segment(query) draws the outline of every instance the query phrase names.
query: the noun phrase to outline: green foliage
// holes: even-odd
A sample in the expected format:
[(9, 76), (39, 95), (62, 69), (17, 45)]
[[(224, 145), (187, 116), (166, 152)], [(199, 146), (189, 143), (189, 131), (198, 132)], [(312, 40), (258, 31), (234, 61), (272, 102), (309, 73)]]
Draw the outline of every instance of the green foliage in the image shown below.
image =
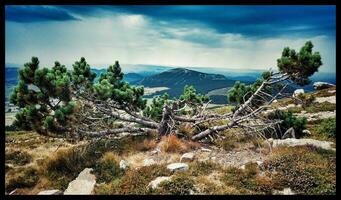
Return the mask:
[(162, 116), (163, 108), (164, 105), (169, 102), (169, 95), (166, 93), (165, 92), (162, 96), (158, 96), (153, 98), (152, 103), (152, 104), (146, 107), (143, 111), (143, 115), (157, 121), (161, 121)]
[(296, 117), (294, 116), (291, 111), (285, 112), (287, 111), (277, 110), (276, 111), (269, 114), (268, 117), (270, 119), (275, 119), (284, 120), (280, 123), (280, 127), (277, 131), (284, 134), (288, 129), (292, 127), (295, 131), (295, 136), (298, 137), (298, 138), (303, 136), (303, 135), (302, 131), (307, 128), (306, 127), (307, 119), (303, 117), (304, 118)]
[(179, 98), (179, 100), (183, 101), (191, 106), (197, 106), (198, 104), (202, 104), (207, 102), (209, 101), (209, 97), (205, 95), (197, 94), (196, 90), (193, 86), (189, 86), (187, 84), (184, 88), (184, 92), (183, 93)]
[(329, 118), (327, 119), (323, 119), (320, 124), (318, 128), (317, 127), (317, 132), (322, 135), (324, 135), (328, 137), (332, 137), (335, 138), (336, 136), (336, 118)]
[(115, 65), (109, 66), (106, 73), (102, 73), (99, 79), (99, 83), (94, 85), (94, 90), (97, 95), (100, 99), (104, 100), (108, 99), (112, 99), (119, 103), (120, 105), (129, 109), (135, 110), (144, 109), (146, 105), (146, 101), (142, 97), (144, 94), (144, 88), (140, 86), (141, 87), (134, 87), (123, 81), (123, 75), (120, 66), (116, 60)]
[(264, 166), (267, 170), (272, 172), (276, 171), (273, 178), (277, 182), (276, 184), (283, 188), (285, 187), (289, 187), (297, 193), (302, 194), (316, 195), (327, 194), (335, 194), (336, 190), (336, 159), (335, 152), (323, 150), (310, 146), (301, 146), (303, 147), (288, 148), (290, 147), (276, 149), (268, 161), (264, 162)]
[(312, 105), (315, 100), (316, 99), (314, 95), (309, 95), (304, 93), (300, 93), (297, 97), (301, 102), (302, 103), (302, 107), (305, 108)]
[(282, 53), (282, 57), (277, 60), (277, 65), (280, 72), (289, 74), (291, 80), (297, 84), (302, 86), (307, 84), (310, 82), (309, 77), (315, 73), (322, 64), (321, 57), (319, 52), (312, 52), (313, 47), (314, 47), (311, 41), (307, 41), (303, 47), (302, 47), (298, 53), (294, 49), (290, 49), (289, 47), (284, 48)]
[(264, 72), (263, 71), (261, 78), (257, 79), (253, 84), (249, 85), (245, 85), (245, 84), (238, 81), (236, 81), (234, 86), (228, 91), (228, 98), (229, 102), (236, 103), (237, 103), (237, 105), (241, 104), (248, 100), (255, 91), (260, 87), (264, 80), (267, 80), (271, 75), (272, 74), (268, 71)]
[(91, 72), (89, 64), (86, 61), (84, 57), (83, 57), (79, 60), (81, 61), (76, 61), (73, 65), (72, 77), (73, 85), (78, 88), (90, 88), (96, 76), (96, 73), (92, 72)]
[(118, 162), (115, 158), (112, 153), (109, 154), (107, 153), (97, 163), (94, 168), (94, 172), (99, 183), (100, 182), (109, 182), (117, 178), (122, 175), (123, 175), (124, 170), (120, 169)]

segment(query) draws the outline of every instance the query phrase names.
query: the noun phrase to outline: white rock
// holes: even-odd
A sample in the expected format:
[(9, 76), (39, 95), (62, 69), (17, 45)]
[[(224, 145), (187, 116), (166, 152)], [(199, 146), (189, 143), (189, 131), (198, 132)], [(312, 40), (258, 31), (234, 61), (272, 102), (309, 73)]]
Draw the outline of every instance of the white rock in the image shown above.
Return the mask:
[(293, 94), (293, 97), (296, 97), (300, 94), (304, 94), (304, 92), (305, 94), (304, 89), (296, 89)]
[(148, 159), (144, 159), (143, 164), (143, 166), (149, 166), (157, 163), (152, 159), (150, 158), (146, 158)]
[(335, 91), (337, 90), (331, 90), (327, 92), (330, 93), (332, 94), (337, 92)]
[(159, 184), (165, 181), (169, 181), (171, 178), (171, 176), (167, 177), (165, 176), (161, 176), (163, 177), (158, 177), (152, 181), (148, 184), (148, 187), (152, 187), (150, 188), (155, 189), (159, 186)]
[(334, 143), (332, 142), (326, 141), (322, 141), (311, 139), (302, 139), (288, 138), (283, 140), (277, 139), (273, 141), (273, 147), (284, 146), (292, 146), (290, 147), (297, 146), (311, 145), (313, 146), (328, 150), (336, 150), (330, 146)]
[(212, 150), (205, 148), (203, 148), (202, 146), (201, 151), (206, 152), (211, 152)]
[(189, 161), (193, 161), (195, 156), (195, 154), (191, 152), (190, 153), (186, 153), (181, 156), (180, 162), (186, 161), (184, 162)]
[(263, 164), (263, 161), (256, 161), (257, 165), (260, 166)]
[(313, 85), (313, 86), (315, 90), (319, 90), (329, 88), (334, 86), (336, 85), (325, 82), (315, 82)]
[(45, 190), (38, 193), (37, 195), (61, 195), (64, 193), (61, 191), (56, 189), (54, 190)]
[(275, 194), (290, 195), (295, 195), (295, 193), (290, 189), (292, 188), (285, 188), (281, 191), (276, 190), (274, 193)]
[(308, 130), (306, 129), (301, 132), (306, 135), (311, 135), (311, 132)]
[(167, 166), (167, 170), (168, 168), (171, 172), (178, 171), (184, 171), (188, 170), (189, 167), (188, 164), (184, 163), (173, 163), (168, 165)]
[(125, 168), (129, 167), (129, 162), (125, 160), (121, 160), (119, 164), (121, 170), (122, 169), (127, 169)]
[(243, 165), (238, 168), (244, 170), (245, 170), (245, 165)]
[(69, 183), (68, 188), (65, 190), (64, 195), (70, 195), (87, 194), (87, 195), (91, 194), (93, 190), (96, 183), (96, 178), (93, 174), (89, 173), (94, 169), (90, 168), (85, 168), (78, 176), (76, 179)]

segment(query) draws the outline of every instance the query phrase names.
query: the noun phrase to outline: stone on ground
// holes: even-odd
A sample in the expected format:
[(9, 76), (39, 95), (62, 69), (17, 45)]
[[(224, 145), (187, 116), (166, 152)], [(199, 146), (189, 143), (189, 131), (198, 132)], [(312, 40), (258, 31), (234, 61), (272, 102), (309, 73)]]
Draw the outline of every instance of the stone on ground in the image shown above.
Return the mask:
[(91, 194), (93, 190), (96, 183), (96, 178), (93, 174), (89, 173), (94, 169), (90, 168), (85, 168), (78, 176), (76, 179), (69, 183), (68, 188), (65, 190), (64, 195), (74, 195), (83, 194), (87, 195)]
[(276, 191), (278, 190), (274, 191), (274, 194), (291, 195), (295, 195), (295, 193), (290, 189), (292, 188), (285, 188), (281, 191)]
[(45, 190), (38, 193), (37, 195), (61, 195), (64, 193), (62, 191), (55, 189), (53, 190)]
[(188, 164), (184, 163), (173, 163), (168, 165), (167, 166), (167, 170), (168, 168), (171, 172), (178, 171), (184, 171), (188, 170), (189, 167)]
[(316, 90), (320, 90), (328, 88), (335, 86), (335, 85), (330, 83), (324, 82), (315, 82), (313, 85), (314, 89)]
[(119, 164), (121, 170), (122, 169), (127, 169), (125, 168), (129, 167), (129, 162), (125, 160), (121, 160)]
[(333, 143), (334, 142), (325, 141), (321, 141), (313, 139), (302, 139), (288, 138), (283, 140), (277, 139), (273, 140), (273, 147), (284, 146), (291, 146), (289, 147), (298, 146), (311, 145), (317, 147), (328, 150), (334, 150), (336, 149), (331, 146)]
[(186, 153), (181, 156), (180, 162), (193, 161), (195, 156), (196, 155), (192, 152), (188, 152), (190, 153)]
[(300, 94), (304, 94), (304, 92), (305, 94), (304, 89), (296, 89), (293, 94), (293, 97), (296, 97)]
[(153, 159), (149, 158), (145, 159), (144, 158), (143, 165), (144, 166), (148, 166), (152, 165), (157, 164)]
[(159, 186), (159, 184), (165, 181), (169, 181), (171, 178), (171, 176), (167, 177), (168, 176), (160, 176), (162, 177), (158, 177), (152, 181), (148, 184), (148, 187), (152, 187), (150, 188), (155, 189)]

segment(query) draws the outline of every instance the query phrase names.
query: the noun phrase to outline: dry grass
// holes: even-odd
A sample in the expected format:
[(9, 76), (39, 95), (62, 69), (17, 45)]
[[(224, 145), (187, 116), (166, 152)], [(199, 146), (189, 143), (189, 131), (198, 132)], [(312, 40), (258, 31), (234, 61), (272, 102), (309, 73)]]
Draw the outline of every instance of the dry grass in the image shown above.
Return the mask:
[(163, 136), (161, 139), (161, 140), (158, 145), (159, 146), (161, 151), (163, 152), (172, 153), (183, 153), (187, 151), (188, 149), (185, 142), (178, 138), (174, 135), (169, 135), (171, 136)]

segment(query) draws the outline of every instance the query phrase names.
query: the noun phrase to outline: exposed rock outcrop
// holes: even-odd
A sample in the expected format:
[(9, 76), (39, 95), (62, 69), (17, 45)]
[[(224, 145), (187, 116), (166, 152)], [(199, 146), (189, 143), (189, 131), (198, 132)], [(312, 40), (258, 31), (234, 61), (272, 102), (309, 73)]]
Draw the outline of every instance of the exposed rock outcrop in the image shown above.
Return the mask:
[(93, 190), (96, 183), (96, 178), (93, 174), (89, 173), (94, 169), (90, 168), (85, 168), (78, 176), (76, 179), (69, 183), (68, 188), (65, 190), (64, 195), (77, 195), (82, 194), (87, 195), (91, 194)]

